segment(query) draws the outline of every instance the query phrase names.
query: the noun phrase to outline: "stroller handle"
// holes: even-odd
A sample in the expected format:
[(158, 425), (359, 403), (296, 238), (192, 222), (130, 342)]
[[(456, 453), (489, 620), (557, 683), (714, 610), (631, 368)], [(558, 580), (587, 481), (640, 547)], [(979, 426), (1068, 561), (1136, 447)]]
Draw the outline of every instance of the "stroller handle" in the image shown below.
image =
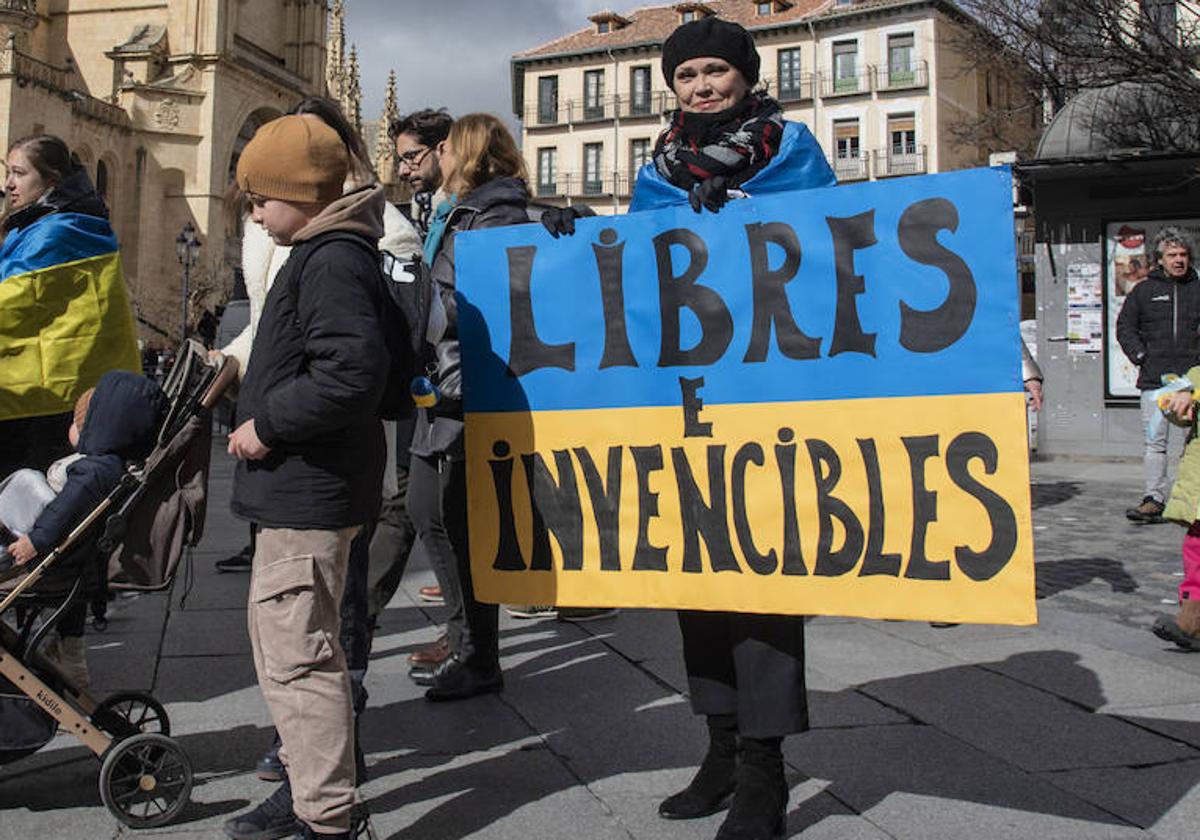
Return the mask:
[(236, 380), (239, 366), (237, 359), (227, 355), (222, 355), (220, 367), (214, 379), (201, 399), (201, 405), (206, 409), (212, 409), (232, 382)]

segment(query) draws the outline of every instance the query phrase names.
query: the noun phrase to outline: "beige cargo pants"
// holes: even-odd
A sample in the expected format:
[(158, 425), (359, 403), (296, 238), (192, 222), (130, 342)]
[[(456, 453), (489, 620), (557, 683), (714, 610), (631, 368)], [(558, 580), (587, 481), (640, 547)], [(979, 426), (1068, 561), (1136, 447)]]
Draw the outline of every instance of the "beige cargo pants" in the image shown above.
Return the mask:
[(352, 701), (346, 665), (339, 641), (340, 608), (351, 541), (359, 529), (354, 527), (335, 530), (259, 529), (253, 561), (248, 606), (248, 627), (259, 685), (282, 742), (280, 757), (287, 769), (296, 815), (318, 833), (335, 833), (348, 831), (355, 784)]

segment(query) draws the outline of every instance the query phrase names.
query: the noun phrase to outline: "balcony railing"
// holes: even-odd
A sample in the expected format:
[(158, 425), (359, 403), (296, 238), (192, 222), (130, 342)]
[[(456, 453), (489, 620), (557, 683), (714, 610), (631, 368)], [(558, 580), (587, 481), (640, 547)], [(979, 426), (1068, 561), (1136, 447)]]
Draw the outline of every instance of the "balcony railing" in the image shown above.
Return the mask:
[(569, 109), (566, 103), (552, 105), (536, 105), (526, 109), (524, 122), (525, 128), (550, 127), (564, 125), (569, 121)]
[(847, 96), (870, 93), (872, 89), (871, 84), (873, 75), (871, 67), (865, 67), (850, 75), (837, 76), (829, 70), (820, 74), (820, 91), (822, 97), (828, 97)]
[(556, 175), (551, 178), (539, 175), (535, 186), (536, 196), (540, 198), (556, 197), (566, 195), (566, 175)]
[(903, 68), (875, 67), (875, 86), (877, 91), (888, 91), (919, 88), (924, 88), (928, 86), (928, 64), (923, 60), (909, 67)]
[(785, 80), (787, 84), (781, 84), (781, 80), (775, 79), (766, 79), (767, 92), (773, 96), (776, 100), (782, 103), (790, 103), (807, 101), (813, 98), (816, 85), (816, 78), (813, 74), (803, 73), (799, 77)]
[(847, 181), (864, 180), (869, 179), (870, 171), (868, 158), (865, 154), (859, 156), (842, 158), (836, 156), (831, 162), (835, 174), (839, 182)]
[(635, 119), (657, 119), (667, 110), (676, 106), (673, 97), (669, 92), (656, 90), (644, 95), (634, 96), (627, 94), (616, 96), (606, 96), (595, 102), (588, 102), (582, 99), (563, 101), (554, 107), (533, 105), (524, 111), (524, 124), (526, 129), (548, 128), (572, 124), (581, 124), (605, 121), (617, 118), (624, 120)]
[(36, 0), (0, 0), (0, 22), (12, 24), (31, 29), (35, 27), (38, 19), (36, 4)]
[(667, 102), (668, 93), (664, 91), (652, 91), (636, 96), (626, 94), (616, 97), (616, 110), (621, 119), (658, 118), (663, 112), (674, 105)]
[(926, 157), (926, 147), (922, 145), (915, 145), (902, 150), (892, 147), (875, 150), (873, 155), (874, 161), (874, 170), (876, 178), (921, 174), (927, 172)]

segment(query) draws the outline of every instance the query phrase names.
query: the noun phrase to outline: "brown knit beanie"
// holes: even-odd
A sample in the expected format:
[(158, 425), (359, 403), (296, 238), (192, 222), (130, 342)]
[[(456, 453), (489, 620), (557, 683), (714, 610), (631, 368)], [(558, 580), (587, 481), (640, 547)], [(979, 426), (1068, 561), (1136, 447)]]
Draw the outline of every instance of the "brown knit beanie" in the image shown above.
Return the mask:
[(243, 191), (267, 198), (304, 203), (329, 203), (340, 197), (349, 165), (349, 156), (345, 145), (336, 131), (317, 117), (310, 115), (288, 115), (274, 120), (260, 127), (241, 153), (236, 170), (237, 184)]
[(77, 400), (74, 407), (74, 412), (73, 421), (77, 431), (81, 433), (86, 419), (88, 410), (95, 388), (93, 387), (85, 391)]

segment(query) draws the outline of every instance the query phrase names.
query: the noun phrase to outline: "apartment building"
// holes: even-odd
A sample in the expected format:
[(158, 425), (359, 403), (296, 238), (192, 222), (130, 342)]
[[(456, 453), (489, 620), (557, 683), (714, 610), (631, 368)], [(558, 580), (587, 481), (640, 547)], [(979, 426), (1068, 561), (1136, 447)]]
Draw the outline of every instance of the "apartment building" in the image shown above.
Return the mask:
[[(761, 84), (783, 105), (787, 118), (808, 124), (843, 183), (986, 165), (991, 151), (1032, 147), (1041, 131), (1041, 111), (1013, 63), (985, 70), (963, 56), (962, 30), (974, 24), (953, 4), (944, 0), (713, 0), (644, 7), (622, 14), (605, 9), (590, 16), (584, 28), (512, 57), (513, 110), (522, 123), (522, 141), (534, 193), (539, 200), (554, 203), (587, 202), (601, 212), (621, 212), (627, 207), (636, 170), (648, 159), (674, 100), (660, 71), (661, 42), (679, 24), (713, 14), (743, 24), (754, 36), (762, 59)], [(991, 108), (1013, 109), (1023, 116), (1006, 122), (1000, 144), (964, 141), (956, 127), (966, 126)]]

